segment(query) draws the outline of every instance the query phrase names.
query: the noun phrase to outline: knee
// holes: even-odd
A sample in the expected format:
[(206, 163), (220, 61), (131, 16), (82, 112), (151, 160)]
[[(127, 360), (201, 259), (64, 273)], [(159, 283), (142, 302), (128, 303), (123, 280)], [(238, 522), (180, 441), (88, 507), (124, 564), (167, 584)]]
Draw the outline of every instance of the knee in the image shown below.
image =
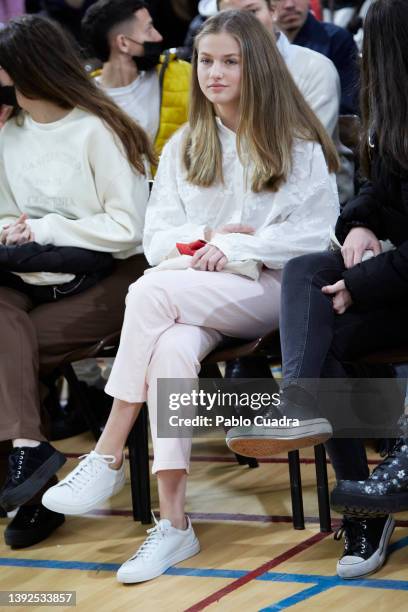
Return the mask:
[(199, 351), (196, 350), (194, 342), (190, 342), (180, 333), (177, 324), (166, 330), (159, 338), (155, 346), (149, 366), (148, 373), (148, 379), (155, 378), (156, 376), (166, 378), (170, 377), (195, 378), (198, 374), (201, 368)]
[(155, 303), (157, 303), (164, 294), (163, 289), (154, 277), (155, 277), (155, 272), (141, 277), (135, 282), (130, 285), (128, 291), (126, 298), (126, 307), (141, 309), (145, 307), (149, 308)]
[(290, 260), (286, 265), (283, 272), (282, 281), (282, 287), (300, 281), (311, 280), (323, 270), (328, 269), (342, 269), (342, 259), (340, 251), (337, 252), (329, 251), (312, 253), (296, 257)]
[(153, 357), (162, 359), (165, 358), (180, 362), (181, 359), (184, 362), (194, 363), (197, 367), (200, 363), (198, 357), (197, 352), (194, 347), (193, 343), (184, 338), (184, 334), (180, 334), (177, 324), (166, 330), (159, 338), (156, 344)]

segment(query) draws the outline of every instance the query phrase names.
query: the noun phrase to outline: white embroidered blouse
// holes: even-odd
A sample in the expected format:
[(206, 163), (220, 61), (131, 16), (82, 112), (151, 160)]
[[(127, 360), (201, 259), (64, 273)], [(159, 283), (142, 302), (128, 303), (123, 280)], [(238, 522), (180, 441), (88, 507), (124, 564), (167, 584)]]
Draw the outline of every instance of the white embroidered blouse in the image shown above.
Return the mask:
[(207, 187), (199, 187), (187, 182), (185, 169), (182, 160), (182, 144), (185, 127), (178, 131), (166, 145), (163, 150), (146, 214), (143, 244), (146, 256), (151, 265), (157, 265), (174, 249), (176, 242), (189, 242), (203, 238), (206, 227), (214, 229), (227, 224), (238, 223), (252, 226), (256, 230), (253, 236), (236, 233), (215, 235), (211, 242), (225, 254), (229, 261), (253, 260), (262, 262), (270, 269), (281, 269), (294, 256), (328, 249), (330, 237), (330, 228), (335, 222), (339, 212), (339, 206), (335, 176), (329, 173), (321, 146), (316, 143), (295, 139), (292, 158), (292, 171), (285, 184), (275, 193), (268, 192), (254, 193), (245, 182), (245, 169), (239, 159), (236, 148), (236, 134), (217, 120), (223, 155), (223, 170), (224, 182)]

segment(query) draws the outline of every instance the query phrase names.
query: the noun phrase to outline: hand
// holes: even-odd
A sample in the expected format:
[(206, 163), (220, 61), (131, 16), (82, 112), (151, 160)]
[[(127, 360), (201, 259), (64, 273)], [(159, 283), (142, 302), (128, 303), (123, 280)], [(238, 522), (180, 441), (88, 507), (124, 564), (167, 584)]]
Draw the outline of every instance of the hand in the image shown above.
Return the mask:
[(381, 253), (381, 245), (374, 233), (369, 229), (361, 227), (352, 228), (347, 236), (341, 249), (342, 254), (345, 266), (348, 269), (361, 262), (365, 251), (372, 250), (375, 256)]
[(334, 311), (338, 314), (342, 314), (351, 306), (353, 302), (350, 293), (346, 287), (344, 280), (341, 280), (332, 285), (322, 287), (322, 292), (327, 295), (333, 295), (332, 301)]
[(30, 228), (26, 223), (27, 219), (27, 214), (22, 214), (14, 223), (4, 226), (0, 236), (1, 243), (7, 246), (26, 243), (34, 241), (34, 235)]
[(212, 229), (206, 230), (205, 240), (211, 241), (213, 237), (217, 234), (240, 233), (247, 234), (251, 234), (255, 233), (255, 229), (249, 225), (241, 224), (228, 224), (217, 228), (213, 230)]
[(194, 256), (192, 258), (190, 266), (203, 271), (220, 271), (224, 268), (228, 261), (227, 258), (221, 250), (214, 246), (207, 243), (205, 246), (195, 252)]

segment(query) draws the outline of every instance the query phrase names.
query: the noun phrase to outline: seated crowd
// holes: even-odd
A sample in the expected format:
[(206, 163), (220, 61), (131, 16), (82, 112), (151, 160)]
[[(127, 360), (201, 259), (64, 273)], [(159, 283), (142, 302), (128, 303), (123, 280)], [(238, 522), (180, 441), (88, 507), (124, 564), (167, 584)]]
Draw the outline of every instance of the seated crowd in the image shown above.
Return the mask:
[[(353, 37), (337, 26), (320, 23), (310, 12), (307, 0), (218, 0), (195, 34), (190, 64), (170, 52), (161, 53), (162, 34), (156, 29), (147, 4), (141, 0), (98, 0), (89, 7), (82, 20), (82, 39), (103, 68), (90, 76), (85, 72), (77, 46), (58, 24), (40, 15), (13, 18), (0, 32), (0, 95), (2, 128), (0, 134), (1, 317), (4, 349), (0, 356), (0, 433), (7, 452), (0, 459), (6, 478), (0, 493), (0, 506), (6, 511), (19, 510), (5, 531), (6, 544), (25, 547), (50, 535), (70, 515), (86, 514), (120, 490), (125, 484), (124, 446), (144, 402), (148, 407), (161, 514), (143, 545), (118, 570), (118, 581), (133, 584), (158, 577), (172, 565), (199, 553), (200, 545), (184, 507), (192, 438), (160, 437), (157, 379), (198, 379), (201, 361), (226, 338), (252, 339), (280, 329), (283, 377), (280, 405), (263, 414), (298, 419), (298, 427), (232, 427), (227, 433), (228, 448), (249, 456), (268, 455), (325, 442), (338, 481), (333, 498), (344, 515), (345, 546), (336, 571), (343, 578), (358, 578), (381, 568), (395, 524), (391, 512), (408, 509), (408, 446), (402, 436), (387, 459), (370, 474), (363, 440), (332, 437), (332, 424), (318, 409), (318, 378), (347, 378), (345, 362), (371, 350), (408, 344), (404, 299), (408, 289), (408, 140), (405, 134), (408, 73), (408, 11), (403, 0), (376, 0), (367, 13), (361, 67), (361, 111), (357, 109), (359, 71)], [(97, 445), (60, 483), (55, 476), (66, 458), (49, 443), (42, 409), (49, 377), (75, 349), (91, 345), (122, 328), (120, 343), (106, 389), (114, 404)], [(339, 141), (339, 114), (361, 112), (361, 187), (356, 195), (351, 152)], [(181, 262), (175, 245), (194, 243), (197, 248)], [(333, 227), (342, 249), (329, 250)], [(155, 176), (150, 197), (148, 179)], [(382, 240), (392, 245), (383, 253)]]

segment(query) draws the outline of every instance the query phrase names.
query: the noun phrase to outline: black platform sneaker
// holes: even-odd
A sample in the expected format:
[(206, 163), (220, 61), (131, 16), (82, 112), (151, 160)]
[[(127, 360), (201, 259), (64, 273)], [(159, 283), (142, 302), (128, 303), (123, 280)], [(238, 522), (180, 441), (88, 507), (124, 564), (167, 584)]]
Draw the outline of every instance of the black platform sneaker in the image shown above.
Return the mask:
[(344, 579), (350, 579), (359, 578), (375, 572), (381, 568), (385, 561), (388, 545), (395, 526), (395, 522), (392, 516), (388, 516), (380, 518), (366, 518), (344, 517), (342, 525), (335, 534), (335, 539), (339, 540), (344, 533), (344, 552), (337, 564), (337, 572), (338, 576)]
[(25, 504), (33, 498), (36, 494), (49, 480), (59, 469), (66, 461), (66, 457), (47, 442), (42, 442), (36, 447), (16, 447), (10, 454), (8, 460), (8, 471), (5, 484), (0, 492), (0, 504), (7, 512)]
[(338, 482), (331, 495), (331, 505), (337, 511), (343, 514), (358, 516), (379, 516), (408, 510), (408, 443), (406, 439), (399, 439), (385, 460), (378, 465), (367, 479), (363, 481), (356, 481), (342, 480)]
[(64, 523), (65, 519), (64, 515), (50, 511), (40, 504), (28, 505), (20, 507), (16, 515), (6, 528), (4, 532), (5, 543), (12, 548), (23, 548), (31, 546), (44, 540), (50, 536), (58, 527)]

